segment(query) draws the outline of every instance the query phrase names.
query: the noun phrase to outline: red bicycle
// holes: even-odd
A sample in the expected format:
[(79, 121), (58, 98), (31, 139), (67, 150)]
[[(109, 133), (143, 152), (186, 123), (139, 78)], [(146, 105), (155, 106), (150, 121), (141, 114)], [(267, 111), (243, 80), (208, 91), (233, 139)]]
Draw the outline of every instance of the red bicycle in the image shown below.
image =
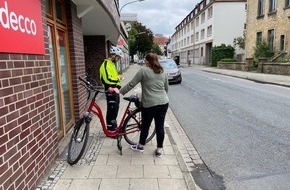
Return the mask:
[[(132, 145), (137, 144), (139, 140), (140, 130), (142, 121), (141, 116), (141, 103), (137, 95), (132, 95), (128, 97), (124, 97), (123, 99), (128, 101), (128, 104), (124, 112), (121, 120), (116, 130), (114, 131), (107, 130), (105, 120), (102, 111), (101, 107), (97, 103), (96, 99), (99, 93), (107, 94), (107, 91), (102, 91), (92, 85), (92, 80), (86, 77), (86, 79), (79, 77), (82, 82), (81, 84), (87, 89), (88, 95), (86, 107), (89, 101), (90, 103), (87, 110), (82, 117), (78, 120), (74, 126), (68, 148), (67, 162), (71, 165), (76, 164), (81, 158), (83, 154), (88, 141), (90, 124), (93, 116), (94, 115), (98, 117), (102, 127), (103, 131), (107, 137), (116, 138), (117, 140), (117, 146), (122, 156), (122, 149), (121, 140), (123, 136), (128, 143)], [(154, 127), (150, 127), (149, 134), (146, 143), (150, 141), (154, 136), (156, 132)], [(94, 92), (93, 98), (90, 99), (91, 92)]]

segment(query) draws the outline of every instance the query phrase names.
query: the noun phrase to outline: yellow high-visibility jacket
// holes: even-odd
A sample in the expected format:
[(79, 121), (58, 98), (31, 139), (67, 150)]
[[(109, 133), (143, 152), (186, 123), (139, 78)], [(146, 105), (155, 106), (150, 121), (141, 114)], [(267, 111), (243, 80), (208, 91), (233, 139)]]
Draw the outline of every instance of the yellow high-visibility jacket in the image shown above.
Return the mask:
[(120, 88), (121, 86), (120, 79), (116, 68), (114, 63), (111, 60), (105, 59), (101, 66), (99, 72), (100, 70), (100, 78), (105, 88), (105, 90), (110, 87), (115, 87)]

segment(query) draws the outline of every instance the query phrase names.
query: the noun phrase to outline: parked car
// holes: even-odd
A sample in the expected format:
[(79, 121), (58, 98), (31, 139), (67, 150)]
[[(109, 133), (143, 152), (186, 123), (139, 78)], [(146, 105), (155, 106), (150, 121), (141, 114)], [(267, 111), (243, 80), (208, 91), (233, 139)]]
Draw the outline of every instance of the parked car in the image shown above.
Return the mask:
[(145, 64), (145, 59), (139, 59), (139, 60), (138, 64), (142, 66), (143, 65)]
[(162, 66), (164, 70), (168, 75), (169, 83), (181, 83), (182, 81), (182, 76), (180, 70), (177, 65), (175, 61), (172, 59), (168, 59), (164, 60), (159, 60), (159, 61)]

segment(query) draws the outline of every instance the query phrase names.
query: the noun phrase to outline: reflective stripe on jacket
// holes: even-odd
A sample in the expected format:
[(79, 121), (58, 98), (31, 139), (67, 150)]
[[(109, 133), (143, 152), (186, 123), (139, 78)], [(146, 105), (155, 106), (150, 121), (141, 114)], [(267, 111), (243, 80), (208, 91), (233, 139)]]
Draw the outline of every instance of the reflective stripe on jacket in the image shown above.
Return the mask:
[(105, 59), (100, 68), (100, 78), (106, 89), (109, 87), (116, 87), (120, 88), (121, 86), (120, 79), (114, 63), (111, 60)]

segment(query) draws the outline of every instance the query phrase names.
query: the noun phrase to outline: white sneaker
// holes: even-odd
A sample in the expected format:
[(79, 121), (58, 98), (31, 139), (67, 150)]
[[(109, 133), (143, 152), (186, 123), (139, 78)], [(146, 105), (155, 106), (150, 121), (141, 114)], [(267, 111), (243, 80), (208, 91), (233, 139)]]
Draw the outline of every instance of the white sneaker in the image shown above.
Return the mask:
[(144, 147), (140, 147), (137, 143), (136, 145), (131, 145), (130, 148), (135, 151), (142, 152), (144, 152)]

